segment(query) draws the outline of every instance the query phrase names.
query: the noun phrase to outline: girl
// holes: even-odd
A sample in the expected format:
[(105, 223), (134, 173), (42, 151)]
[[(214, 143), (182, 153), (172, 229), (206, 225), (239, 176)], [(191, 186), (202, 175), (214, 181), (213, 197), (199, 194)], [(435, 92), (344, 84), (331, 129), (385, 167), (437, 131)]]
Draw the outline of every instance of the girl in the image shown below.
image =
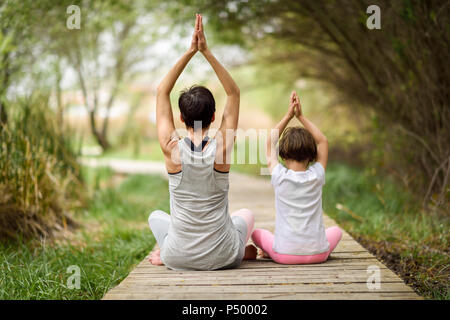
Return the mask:
[[(322, 217), (322, 187), (325, 182), (325, 172), (328, 155), (328, 143), (326, 138), (318, 128), (302, 114), (301, 105), (297, 94), (292, 92), (291, 99), (288, 112), (275, 128), (268, 139), (266, 155), (269, 169), (272, 175), (271, 181), (275, 192), (276, 222), (275, 235), (264, 229), (256, 229), (252, 234), (252, 241), (276, 262), (282, 264), (307, 264), (325, 262), (340, 240), (343, 232), (337, 227), (332, 227), (325, 230)], [(292, 127), (285, 130), (286, 126), (295, 115), (305, 128), (297, 127)], [(279, 143), (279, 155), (284, 160), (286, 167), (279, 163), (276, 145), (279, 132), (284, 132)]]

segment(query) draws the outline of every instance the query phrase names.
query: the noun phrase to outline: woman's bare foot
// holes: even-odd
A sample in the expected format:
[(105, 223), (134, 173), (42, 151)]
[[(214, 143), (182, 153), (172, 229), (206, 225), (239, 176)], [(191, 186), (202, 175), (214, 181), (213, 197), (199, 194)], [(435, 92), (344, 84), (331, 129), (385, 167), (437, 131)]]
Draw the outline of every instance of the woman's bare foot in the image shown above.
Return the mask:
[(256, 260), (257, 254), (257, 249), (254, 245), (250, 244), (252, 245), (247, 245), (245, 249), (244, 260)]
[(263, 249), (258, 248), (258, 250), (257, 257), (261, 259), (270, 259), (270, 257), (267, 253), (262, 250)]
[(160, 257), (160, 249), (156, 249), (150, 253), (149, 262), (154, 265), (163, 265), (163, 264)]

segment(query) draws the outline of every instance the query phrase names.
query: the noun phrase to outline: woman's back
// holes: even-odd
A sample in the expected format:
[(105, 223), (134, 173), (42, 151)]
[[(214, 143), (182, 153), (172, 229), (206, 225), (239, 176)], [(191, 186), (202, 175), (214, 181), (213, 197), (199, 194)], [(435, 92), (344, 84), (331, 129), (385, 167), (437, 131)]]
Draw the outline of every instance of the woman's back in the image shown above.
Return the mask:
[(212, 138), (202, 151), (192, 151), (190, 140), (186, 138), (178, 141), (182, 171), (178, 173), (169, 175), (170, 206), (171, 220), (168, 235), (161, 250), (161, 258), (165, 265), (172, 269), (183, 270), (189, 269), (200, 270), (209, 270), (218, 269), (226, 266), (234, 262), (239, 252), (239, 239), (228, 212), (228, 190), (229, 186), (228, 173), (222, 173), (214, 170), (214, 162), (216, 155), (216, 140)]

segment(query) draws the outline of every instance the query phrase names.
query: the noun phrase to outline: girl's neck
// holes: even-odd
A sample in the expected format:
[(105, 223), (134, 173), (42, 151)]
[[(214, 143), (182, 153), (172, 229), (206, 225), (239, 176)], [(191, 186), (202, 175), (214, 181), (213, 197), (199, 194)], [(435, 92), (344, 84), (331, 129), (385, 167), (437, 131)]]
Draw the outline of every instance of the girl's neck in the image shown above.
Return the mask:
[(295, 171), (306, 171), (306, 170), (308, 166), (308, 161), (299, 162), (294, 160), (285, 160), (285, 164), (288, 169)]

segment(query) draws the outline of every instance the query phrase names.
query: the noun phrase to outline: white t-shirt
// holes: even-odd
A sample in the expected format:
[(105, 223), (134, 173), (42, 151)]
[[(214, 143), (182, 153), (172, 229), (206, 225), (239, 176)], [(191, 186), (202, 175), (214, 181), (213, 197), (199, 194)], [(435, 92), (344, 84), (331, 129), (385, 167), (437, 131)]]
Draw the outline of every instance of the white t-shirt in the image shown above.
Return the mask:
[(281, 254), (300, 255), (310, 255), (322, 253), (329, 250), (329, 244), (326, 237), (322, 214), (322, 187), (325, 183), (325, 171), (322, 165), (317, 161), (305, 171), (295, 171), (288, 169), (281, 164), (277, 164), (273, 170), (271, 180), (275, 193), (276, 223), (273, 247), (274, 251)]

